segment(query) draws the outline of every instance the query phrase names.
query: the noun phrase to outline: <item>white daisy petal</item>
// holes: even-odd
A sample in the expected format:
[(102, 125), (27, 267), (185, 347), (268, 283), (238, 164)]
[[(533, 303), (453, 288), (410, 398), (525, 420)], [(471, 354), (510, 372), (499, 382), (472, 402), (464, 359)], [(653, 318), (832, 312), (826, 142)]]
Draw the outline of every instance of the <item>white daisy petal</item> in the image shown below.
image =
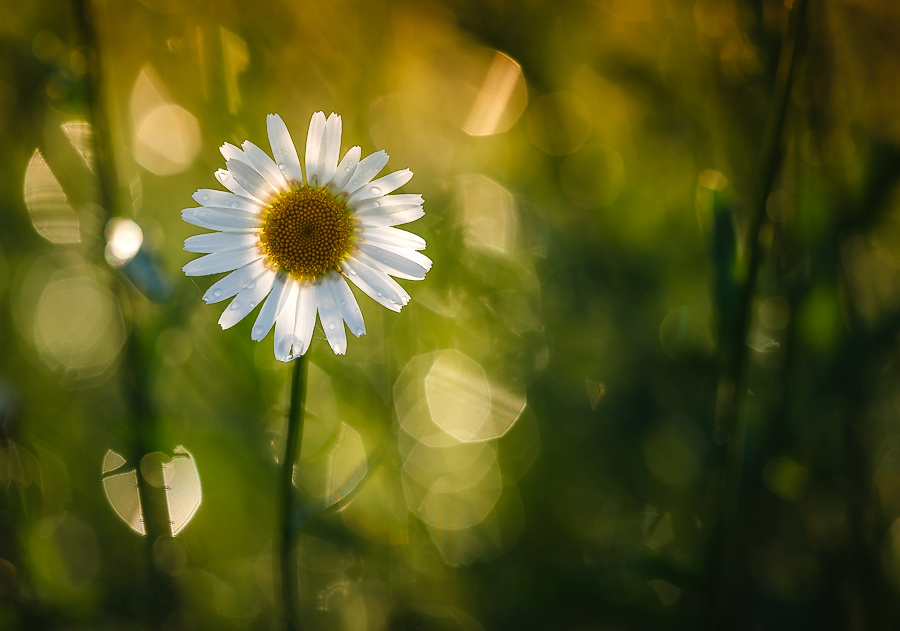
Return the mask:
[(343, 319), (352, 333), (358, 338), (365, 333), (365, 326), (361, 311), (353, 294), (343, 277), (337, 272), (331, 272), (324, 278), (324, 284), (331, 293), (333, 299)]
[(372, 154), (361, 160), (348, 183), (341, 189), (340, 194), (348, 196), (371, 181), (386, 165), (389, 160), (389, 156), (385, 151), (381, 150)]
[(430, 271), (433, 264), (432, 260), (422, 253), (406, 247), (399, 247), (391, 245), (377, 244), (381, 249), (388, 251), (405, 258), (419, 265), (427, 271)]
[(288, 297), (290, 288), (294, 281), (291, 277), (281, 270), (275, 278), (272, 290), (260, 311), (251, 331), (251, 338), (255, 341), (260, 341), (268, 334), (275, 322)]
[(262, 224), (263, 220), (259, 215), (238, 210), (202, 207), (182, 210), (182, 219), (188, 223), (205, 228), (227, 231), (250, 231), (258, 229)]
[(297, 310), (297, 303), (299, 284), (291, 277), (288, 282), (289, 290), (284, 292), (287, 296), (285, 303), (276, 319), (274, 341), (274, 350), (276, 359), (285, 362), (291, 358), (291, 349), (294, 339), (294, 332)]
[(403, 169), (373, 181), (359, 189), (350, 196), (347, 201), (348, 205), (352, 205), (362, 201), (386, 195), (406, 184), (413, 176), (413, 172), (408, 169)]
[(245, 197), (252, 197), (249, 192), (244, 189), (226, 169), (218, 169), (215, 174), (215, 176), (219, 182), (234, 194)]
[(242, 145), (245, 153), (251, 161), (252, 165), (276, 191), (282, 192), (287, 190), (288, 186), (285, 178), (271, 157), (270, 157), (261, 149), (249, 141), (245, 141)]
[(360, 289), (381, 305), (398, 313), (404, 305), (408, 303), (410, 298), (403, 288), (386, 274), (376, 269), (372, 269), (349, 255), (345, 260), (341, 261), (341, 266), (350, 280)]
[(308, 280), (300, 281), (294, 335), (294, 343), (293, 356), (300, 356), (306, 353), (310, 346), (316, 320), (317, 308), (316, 288), (314, 283)]
[(226, 142), (220, 148), (220, 152), (226, 161), (232, 160), (237, 160), (246, 164), (252, 167), (252, 163), (250, 159), (242, 150), (242, 149), (230, 143)]
[(184, 250), (196, 253), (231, 252), (252, 247), (259, 243), (259, 237), (256, 233), (236, 232), (216, 232), (191, 236), (184, 241)]
[(247, 197), (221, 191), (210, 189), (199, 189), (192, 196), (195, 201), (203, 206), (233, 209), (256, 213), (262, 212), (264, 208), (258, 201)]
[(318, 162), (320, 154), (326, 122), (325, 116), (323, 112), (315, 112), (312, 117), (308, 133), (305, 157), (305, 162), (307, 179), (307, 183), (311, 188), (319, 185), (317, 173)]
[[(396, 277), (412, 280), (423, 280), (429, 269), (419, 263), (411, 260), (412, 257), (405, 253), (401, 254), (386, 246), (361, 243), (355, 253), (356, 258), (367, 265)], [(413, 253), (412, 249), (406, 252)]]
[(331, 181), (334, 176), (339, 156), (342, 127), (341, 117), (333, 112), (327, 119), (323, 136), (323, 140), (318, 161), (317, 168), (318, 186), (327, 186)]
[(352, 206), (351, 211), (356, 214), (379, 212), (385, 209), (392, 208), (399, 206), (420, 207), (423, 205), (424, 201), (421, 195), (417, 194), (396, 194), (365, 200), (357, 203)]
[(422, 250), (426, 248), (426, 243), (424, 239), (418, 235), (399, 229), (387, 227), (364, 227), (359, 230), (359, 236), (363, 241), (368, 242), (415, 250)]
[(381, 207), (370, 207), (360, 211), (352, 212), (355, 219), (364, 220), (412, 210), (423, 210), (421, 205), (415, 204), (397, 204)]
[(285, 124), (279, 115), (270, 113), (267, 117), (267, 129), (270, 143), (275, 161), (288, 182), (296, 186), (303, 186), (303, 178), (301, 166), (295, 146)]
[(220, 273), (234, 270), (262, 257), (263, 253), (254, 247), (244, 250), (230, 252), (212, 253), (189, 262), (182, 269), (187, 276), (200, 276)]
[(266, 296), (270, 291), (276, 277), (275, 273), (262, 275), (257, 281), (251, 283), (239, 292), (220, 317), (218, 322), (223, 329), (227, 329), (239, 322), (251, 312)]
[(275, 272), (267, 267), (266, 260), (261, 258), (240, 268), (221, 279), (210, 287), (201, 298), (208, 304), (213, 304), (232, 297), (259, 279), (266, 273), (274, 278)]
[(229, 172), (232, 174), (239, 184), (255, 197), (263, 201), (267, 201), (274, 197), (278, 192), (267, 180), (252, 167), (238, 160), (231, 159), (226, 162)]
[(378, 214), (362, 216), (355, 216), (357, 222), (360, 227), (365, 227), (374, 228), (398, 225), (412, 222), (422, 217), (425, 213), (423, 209), (417, 206), (413, 207), (399, 206), (390, 208), (391, 212), (385, 212)]
[(360, 160), (361, 150), (360, 146), (353, 146), (345, 155), (337, 167), (332, 181), (327, 185), (330, 192), (334, 193), (339, 191), (347, 184), (354, 173)]
[(322, 281), (316, 280), (316, 292), (317, 306), (320, 320), (327, 339), (334, 353), (340, 355), (345, 354), (347, 346), (346, 334), (344, 328), (343, 320), (331, 293)]

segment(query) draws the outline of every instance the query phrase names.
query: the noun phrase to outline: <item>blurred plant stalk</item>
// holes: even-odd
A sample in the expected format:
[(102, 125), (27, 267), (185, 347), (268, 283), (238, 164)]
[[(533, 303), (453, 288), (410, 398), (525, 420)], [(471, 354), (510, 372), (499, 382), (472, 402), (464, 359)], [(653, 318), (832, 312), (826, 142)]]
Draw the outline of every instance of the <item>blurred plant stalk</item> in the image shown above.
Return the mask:
[(729, 536), (738, 511), (746, 434), (746, 423), (742, 423), (741, 405), (747, 386), (748, 359), (747, 344), (751, 322), (751, 310), (761, 266), (766, 254), (766, 246), (760, 235), (767, 220), (766, 203), (782, 164), (784, 154), (782, 142), (788, 105), (806, 29), (808, 0), (798, 0), (791, 9), (788, 30), (782, 43), (759, 159), (757, 188), (748, 227), (744, 252), (748, 260), (736, 307), (729, 340), (724, 347), (723, 374), (718, 384), (715, 418), (716, 441), (724, 451), (724, 458), (714, 492), (712, 534), (710, 539), (708, 581), (710, 628), (732, 628), (735, 622), (731, 590), (733, 582), (729, 577)]
[(293, 631), (298, 628), (295, 621), (296, 580), (291, 561), (292, 545), (296, 528), (293, 524), (294, 506), (293, 472), (295, 463), (301, 448), (305, 411), (305, 404), (307, 384), (307, 357), (303, 355), (293, 361), (286, 442), (279, 484), (281, 507), (280, 535), (281, 539), (280, 560), (279, 566), (284, 618), (283, 628)]
[[(175, 592), (170, 580), (158, 568), (154, 559), (154, 544), (161, 538), (168, 538), (172, 536), (164, 488), (153, 488), (141, 472), (141, 463), (144, 456), (156, 450), (155, 445), (158, 421), (151, 394), (152, 368), (156, 362), (152, 356), (152, 345), (145, 344), (136, 322), (132, 320), (125, 346), (124, 372), (124, 386), (130, 407), (131, 443), (129, 457), (138, 472), (136, 477), (145, 531), (145, 562), (155, 597), (148, 602), (145, 613), (148, 620), (161, 623), (175, 607)], [(103, 58), (96, 27), (96, 6), (91, 6), (91, 0), (72, 0), (73, 18), (78, 39), (95, 53), (97, 61), (87, 75), (87, 116), (92, 127), (97, 180), (98, 201), (103, 211), (102, 220), (104, 226), (110, 218), (122, 215), (117, 204), (119, 184), (103, 92)], [(134, 292), (125, 290), (122, 298), (127, 301), (144, 300)], [(114, 268), (117, 274), (122, 274), (123, 288), (129, 285), (121, 268)]]

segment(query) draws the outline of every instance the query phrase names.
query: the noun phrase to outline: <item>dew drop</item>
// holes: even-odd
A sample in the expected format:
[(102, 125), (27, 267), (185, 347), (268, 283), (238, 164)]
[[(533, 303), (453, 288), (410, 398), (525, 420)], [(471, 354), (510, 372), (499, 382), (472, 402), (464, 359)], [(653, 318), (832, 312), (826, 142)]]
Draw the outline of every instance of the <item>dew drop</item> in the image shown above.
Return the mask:
[(334, 330), (335, 328), (335, 324), (334, 322), (330, 322), (328, 325), (329, 330)]
[(208, 201), (210, 197), (209, 196), (208, 194), (205, 194), (201, 196), (202, 201)]
[(344, 170), (345, 174), (351, 173), (350, 172), (351, 170), (349, 166), (346, 166)]
[(381, 194), (381, 189), (377, 187), (372, 187), (369, 192), (373, 195), (377, 196)]
[(241, 301), (236, 299), (231, 303), (230, 308), (230, 309), (235, 310), (241, 307)]
[(279, 148), (279, 149), (276, 150), (276, 155), (281, 155), (283, 154), (283, 150)]
[(286, 165), (282, 163), (279, 163), (278, 166), (279, 169), (283, 171), (286, 169)]
[(341, 299), (339, 303), (342, 306), (346, 305), (346, 301), (345, 299)]
[[(381, 292), (377, 292), (377, 296), (379, 297), (383, 297), (383, 294)], [(391, 302), (393, 302), (392, 300)]]
[(256, 281), (253, 281), (247, 285), (245, 285), (247, 286), (243, 289), (250, 290), (254, 289), (256, 285)]
[(217, 298), (221, 297), (223, 293), (223, 290), (221, 289), (217, 289), (213, 292), (213, 296)]
[(255, 301), (251, 301), (249, 304), (249, 308), (252, 310), (258, 303)]

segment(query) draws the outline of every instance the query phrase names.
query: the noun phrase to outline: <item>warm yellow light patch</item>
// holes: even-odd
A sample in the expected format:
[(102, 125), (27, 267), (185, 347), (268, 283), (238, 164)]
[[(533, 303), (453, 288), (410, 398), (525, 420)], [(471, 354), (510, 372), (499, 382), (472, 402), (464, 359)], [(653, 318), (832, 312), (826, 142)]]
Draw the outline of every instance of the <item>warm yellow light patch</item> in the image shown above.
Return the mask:
[(296, 278), (315, 278), (335, 268), (349, 250), (353, 228), (353, 223), (344, 203), (335, 198), (324, 189), (304, 187), (281, 194), (270, 206), (260, 236), (262, 246), (272, 262)]

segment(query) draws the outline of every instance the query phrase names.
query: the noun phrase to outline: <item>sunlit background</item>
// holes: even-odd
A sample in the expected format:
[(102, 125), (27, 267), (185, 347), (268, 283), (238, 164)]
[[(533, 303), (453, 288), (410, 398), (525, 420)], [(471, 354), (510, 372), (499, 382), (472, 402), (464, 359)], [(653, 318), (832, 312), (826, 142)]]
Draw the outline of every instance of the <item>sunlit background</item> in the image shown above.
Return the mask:
[[(216, 323), (222, 309), (199, 299), (215, 279), (183, 277), (183, 240), (198, 230), (180, 220), (197, 188), (216, 188), (222, 142), (266, 144), (266, 114), (278, 112), (299, 143), (315, 110), (343, 115), (343, 149), (387, 150), (392, 169), (411, 168), (416, 176), (402, 191), (424, 195), (426, 216), (408, 227), (425, 238), (435, 267), (422, 283), (401, 282), (413, 298), (400, 315), (360, 299), (368, 333), (335, 358), (319, 329), (310, 354), (306, 425), (294, 481), (306, 511), (294, 556), (302, 628), (359, 631), (390, 629), (704, 629), (726, 608), (740, 629), (892, 629), (900, 617), (900, 202), (900, 6), (890, 0), (812, 1), (803, 19), (774, 186), (759, 192), (765, 123), (772, 115), (792, 0), (354, 1), (0, 0), (0, 609), (1, 629), (272, 629), (278, 626), (276, 478), (283, 452), (290, 368), (274, 360), (271, 341), (250, 341), (251, 317), (224, 333)], [(748, 234), (756, 198), (765, 201), (760, 272), (746, 333), (746, 367), (733, 443), (742, 446), (738, 475), (721, 491), (725, 444), (715, 422), (729, 387), (725, 374), (740, 287), (749, 274)], [(152, 520), (166, 524), (166, 537), (144, 536)]]

